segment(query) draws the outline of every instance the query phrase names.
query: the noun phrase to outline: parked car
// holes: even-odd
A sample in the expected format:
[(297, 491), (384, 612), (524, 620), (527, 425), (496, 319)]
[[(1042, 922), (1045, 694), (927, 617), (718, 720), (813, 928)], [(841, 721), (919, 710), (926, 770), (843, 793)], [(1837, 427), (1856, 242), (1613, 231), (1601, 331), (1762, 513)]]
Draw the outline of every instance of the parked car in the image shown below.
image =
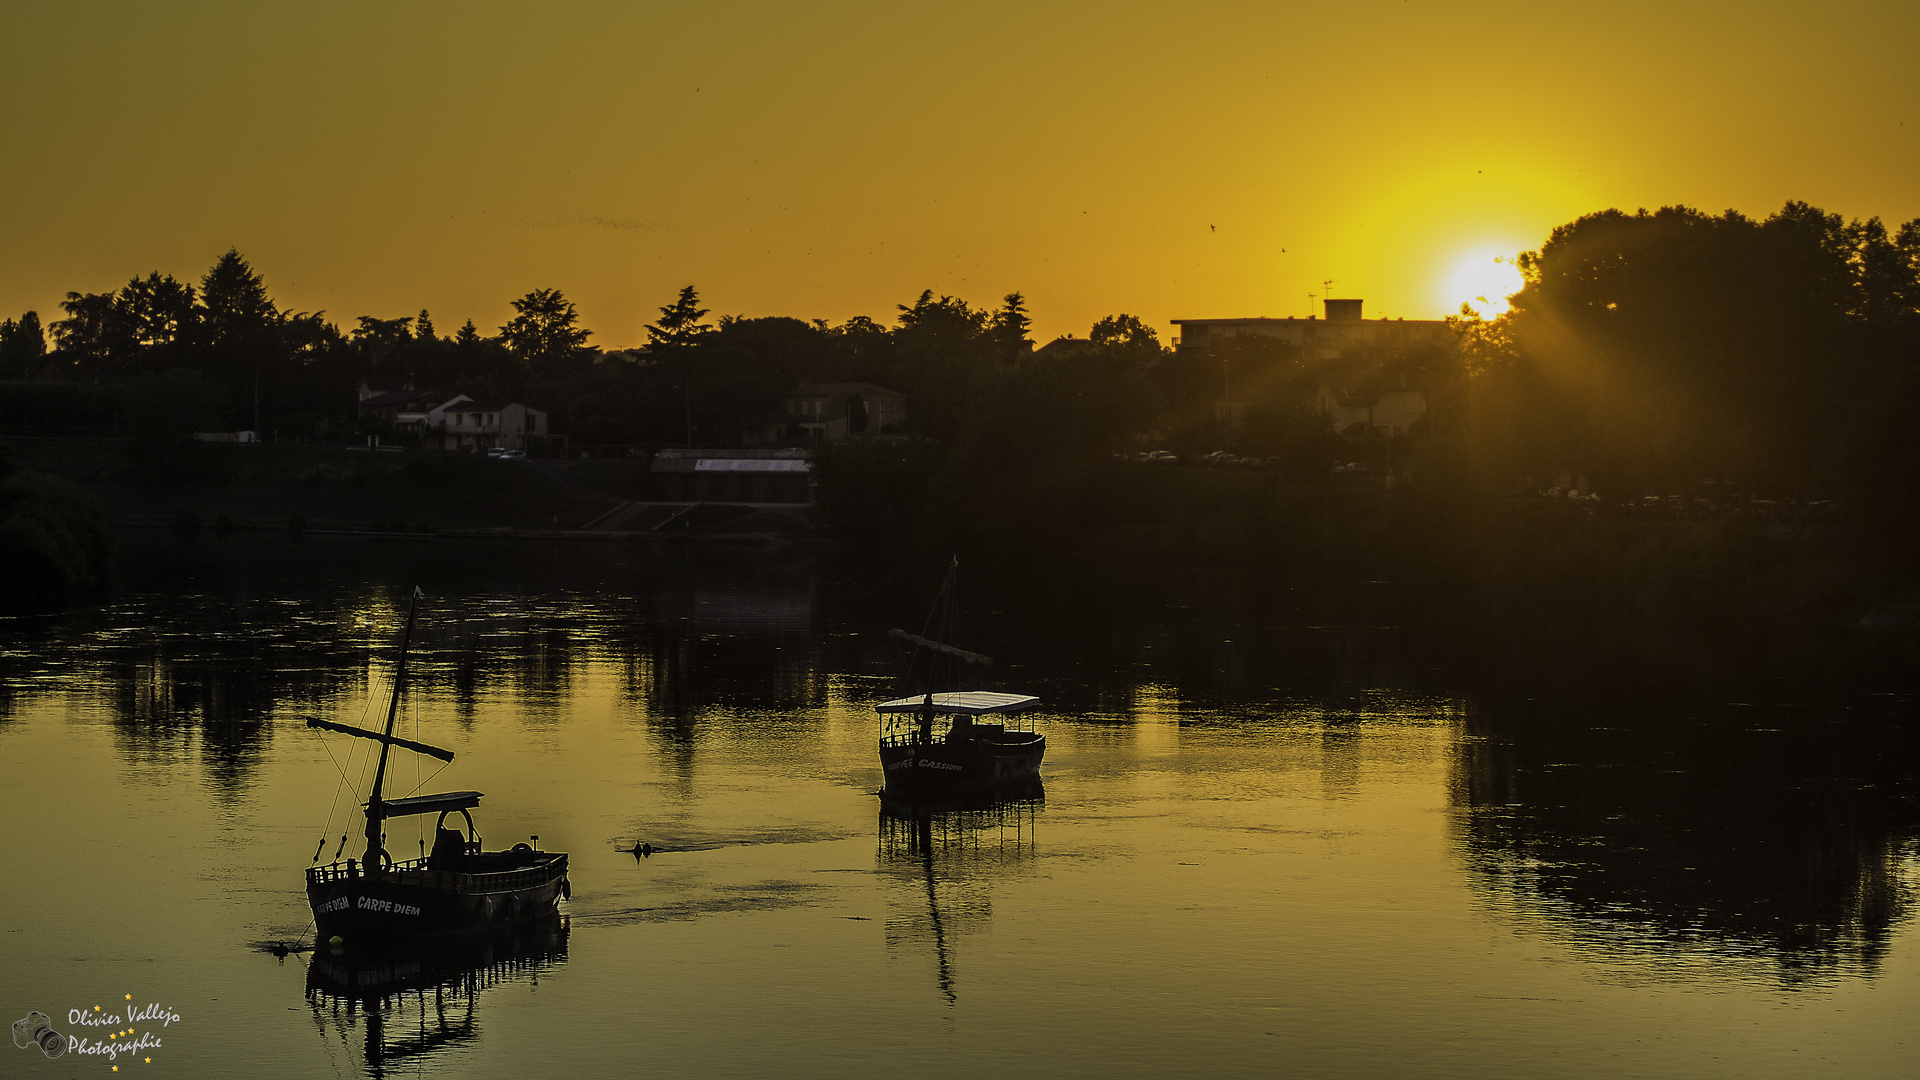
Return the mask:
[(498, 459), (504, 461), (515, 461), (524, 460), (527, 456), (526, 452), (522, 450), (504, 450), (498, 455)]
[(506, 452), (504, 448), (498, 447), (488, 448), (486, 454), (487, 458), (498, 459)]

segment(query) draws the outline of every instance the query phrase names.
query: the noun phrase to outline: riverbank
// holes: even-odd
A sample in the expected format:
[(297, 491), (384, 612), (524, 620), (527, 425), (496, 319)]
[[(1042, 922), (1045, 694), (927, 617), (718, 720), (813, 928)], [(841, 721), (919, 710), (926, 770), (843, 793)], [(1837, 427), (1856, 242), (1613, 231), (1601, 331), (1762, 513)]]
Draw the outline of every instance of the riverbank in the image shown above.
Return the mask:
[(699, 505), (658, 499), (643, 462), (618, 459), (500, 461), (476, 455), (411, 450), (402, 452), (291, 444), (181, 444), (145, 446), (123, 440), (12, 440), (16, 456), (41, 472), (60, 477), (93, 496), (115, 527), (197, 530), (276, 530), (344, 535), (610, 541), (806, 539), (815, 532), (808, 508), (782, 504)]

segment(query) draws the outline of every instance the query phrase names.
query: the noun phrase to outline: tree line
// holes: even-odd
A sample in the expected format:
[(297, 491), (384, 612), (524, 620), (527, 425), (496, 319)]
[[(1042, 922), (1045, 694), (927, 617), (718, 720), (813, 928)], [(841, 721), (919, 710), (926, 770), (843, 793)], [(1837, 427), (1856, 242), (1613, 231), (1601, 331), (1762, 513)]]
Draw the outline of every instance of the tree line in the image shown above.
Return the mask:
[[(196, 284), (153, 272), (111, 293), (70, 293), (45, 329), (35, 312), (0, 323), (0, 377), (21, 380), (47, 374), (141, 388), (125, 426), (258, 427), (283, 438), (349, 438), (355, 385), (362, 378), (521, 400), (545, 409), (576, 446), (731, 444), (801, 382), (871, 382), (908, 394), (907, 445), (835, 450), (843, 470), (867, 453), (881, 472), (844, 490), (894, 491), (905, 468), (920, 488), (957, 496), (985, 476), (991, 491), (1031, 490), (1041, 505), (1098, 487), (1087, 480), (1122, 450), (1238, 448), (1316, 471), (1352, 455), (1391, 454), (1413, 471), (1503, 490), (1545, 487), (1559, 471), (1589, 476), (1592, 488), (1614, 497), (1692, 490), (1705, 481), (1794, 497), (1844, 499), (1853, 508), (1906, 521), (1920, 514), (1920, 442), (1911, 433), (1920, 396), (1920, 220), (1889, 228), (1792, 201), (1764, 219), (1683, 207), (1593, 213), (1556, 228), (1539, 250), (1520, 257), (1525, 284), (1499, 319), (1454, 318), (1455, 346), (1399, 356), (1395, 376), (1428, 393), (1428, 422), (1391, 446), (1342, 445), (1299, 392), (1341, 364), (1259, 337), (1174, 352), (1136, 315), (1102, 318), (1085, 337), (1035, 349), (1026, 298), (1017, 291), (986, 307), (926, 290), (890, 318), (713, 317), (691, 285), (663, 306), (636, 348), (597, 349), (576, 308), (558, 289), (537, 289), (513, 302), (513, 317), (490, 333), (468, 321), (444, 336), (427, 311), (396, 318), (361, 316), (344, 329), (320, 312), (284, 311), (238, 251), (223, 254)], [(1229, 371), (1242, 425), (1229, 432), (1218, 408)]]
[[(175, 434), (217, 428), (258, 428), (265, 438), (336, 441), (354, 437), (354, 388), (360, 380), (519, 400), (550, 411), (553, 429), (583, 446), (736, 442), (745, 427), (778, 411), (780, 396), (804, 382), (871, 382), (908, 393), (918, 435), (953, 439), (992, 377), (1032, 361), (1027, 300), (1015, 292), (990, 309), (928, 291), (898, 309), (893, 326), (862, 315), (839, 324), (786, 317), (711, 316), (693, 286), (684, 287), (647, 327), (645, 344), (626, 349), (595, 348), (575, 304), (558, 289), (537, 289), (512, 302), (514, 316), (490, 334), (468, 320), (450, 335), (440, 333), (428, 311), (401, 317), (360, 316), (345, 329), (321, 312), (290, 311), (275, 303), (263, 278), (238, 251), (228, 251), (195, 284), (155, 271), (113, 292), (67, 294), (60, 318), (44, 325), (35, 311), (0, 324), (0, 379), (55, 386), (119, 387), (123, 393), (86, 397), (92, 415), (69, 421), (101, 423), (100, 409), (118, 409), (114, 422), (135, 434)], [(1150, 364), (1164, 354), (1154, 331), (1135, 316), (1118, 315), (1097, 323), (1086, 346), (1123, 367)], [(41, 393), (48, 414), (61, 412), (60, 395)]]
[(1879, 218), (1851, 221), (1798, 201), (1763, 219), (1675, 206), (1652, 211), (1594, 213), (1556, 228), (1541, 248), (1520, 258), (1525, 283), (1506, 314), (1488, 322), (1465, 312), (1455, 322), (1461, 346), (1440, 407), (1454, 413), (1463, 468), (1504, 483), (1517, 477), (1537, 485), (1555, 468), (1589, 474), (1594, 488), (1621, 497), (1690, 493), (1709, 483), (1777, 497), (1843, 499), (1853, 511), (1910, 520), (1920, 508), (1920, 439), (1914, 435), (1920, 399), (1920, 218), (1890, 230)]

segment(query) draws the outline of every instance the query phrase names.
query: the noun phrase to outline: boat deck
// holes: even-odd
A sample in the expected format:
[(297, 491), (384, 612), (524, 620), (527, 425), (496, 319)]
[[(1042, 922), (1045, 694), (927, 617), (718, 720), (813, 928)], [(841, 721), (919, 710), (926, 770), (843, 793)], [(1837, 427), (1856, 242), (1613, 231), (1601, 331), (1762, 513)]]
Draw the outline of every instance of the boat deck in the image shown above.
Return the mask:
[(360, 867), (338, 862), (311, 868), (306, 872), (309, 886), (360, 878), (372, 878), (386, 882), (467, 895), (507, 893), (539, 886), (566, 874), (566, 855), (562, 853), (534, 853), (530, 855), (505, 852), (461, 857), (467, 867), (460, 869), (436, 868), (432, 857), (392, 863), (386, 870), (370, 875), (362, 873)]

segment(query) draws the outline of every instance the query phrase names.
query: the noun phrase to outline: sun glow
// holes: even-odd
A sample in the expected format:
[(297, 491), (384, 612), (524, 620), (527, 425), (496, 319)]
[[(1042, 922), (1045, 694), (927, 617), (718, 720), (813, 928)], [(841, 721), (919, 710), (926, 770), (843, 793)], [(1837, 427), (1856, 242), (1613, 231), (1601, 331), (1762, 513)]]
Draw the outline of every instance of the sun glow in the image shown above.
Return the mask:
[(1506, 313), (1510, 309), (1509, 298), (1523, 287), (1524, 279), (1513, 256), (1478, 253), (1454, 264), (1448, 276), (1446, 294), (1454, 304), (1463, 304), (1483, 318), (1492, 319)]

